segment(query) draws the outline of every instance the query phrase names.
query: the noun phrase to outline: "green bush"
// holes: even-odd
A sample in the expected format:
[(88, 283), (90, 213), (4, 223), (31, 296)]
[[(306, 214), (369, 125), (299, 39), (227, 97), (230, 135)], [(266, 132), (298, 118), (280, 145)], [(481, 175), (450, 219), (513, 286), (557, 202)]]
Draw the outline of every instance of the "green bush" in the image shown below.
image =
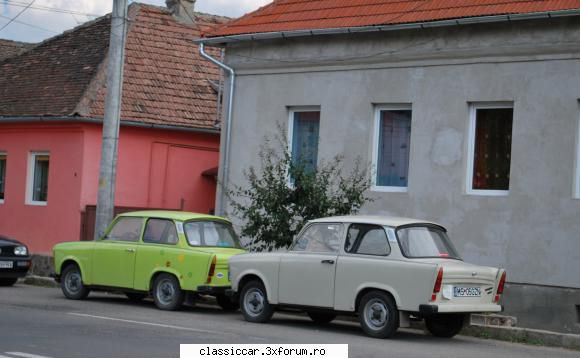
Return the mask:
[(228, 193), (234, 215), (243, 222), (240, 236), (251, 239), (250, 249), (257, 251), (263, 251), (289, 247), (294, 237), (308, 220), (322, 217), (353, 214), (358, 212), (363, 204), (371, 199), (364, 194), (370, 186), (367, 167), (361, 165), (361, 160), (357, 159), (353, 170), (347, 175), (343, 175), (344, 158), (337, 156), (332, 161), (319, 164), (316, 170), (309, 169), (301, 160), (292, 158), (285, 141), (277, 137), (278, 150), (272, 147), (271, 140), (267, 139), (260, 151), (261, 167), (259, 171), (252, 166), (243, 173), (247, 181), (247, 186), (234, 186)]

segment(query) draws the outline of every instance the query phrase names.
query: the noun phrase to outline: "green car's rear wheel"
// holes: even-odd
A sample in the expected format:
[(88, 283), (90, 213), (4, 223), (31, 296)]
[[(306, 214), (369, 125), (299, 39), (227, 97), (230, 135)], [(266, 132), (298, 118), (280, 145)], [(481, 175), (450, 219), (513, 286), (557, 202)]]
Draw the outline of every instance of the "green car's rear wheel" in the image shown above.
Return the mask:
[(156, 277), (153, 287), (153, 295), (154, 301), (157, 307), (162, 310), (178, 310), (182, 306), (184, 299), (184, 294), (177, 279), (173, 275), (162, 273)]

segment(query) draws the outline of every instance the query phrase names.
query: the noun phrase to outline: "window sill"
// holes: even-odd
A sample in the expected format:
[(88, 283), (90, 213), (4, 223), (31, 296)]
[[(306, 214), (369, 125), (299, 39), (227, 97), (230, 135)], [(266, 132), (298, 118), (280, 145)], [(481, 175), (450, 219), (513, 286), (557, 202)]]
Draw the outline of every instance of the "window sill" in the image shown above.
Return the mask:
[(498, 190), (478, 190), (468, 189), (467, 192), (468, 195), (483, 196), (501, 197), (505, 197), (509, 196), (509, 189), (508, 191)]
[(33, 201), (28, 201), (24, 204), (28, 205), (33, 206), (47, 206), (47, 202)]
[(408, 192), (408, 187), (402, 187), (384, 186), (372, 186), (370, 190), (376, 192), (397, 192), (404, 193)]

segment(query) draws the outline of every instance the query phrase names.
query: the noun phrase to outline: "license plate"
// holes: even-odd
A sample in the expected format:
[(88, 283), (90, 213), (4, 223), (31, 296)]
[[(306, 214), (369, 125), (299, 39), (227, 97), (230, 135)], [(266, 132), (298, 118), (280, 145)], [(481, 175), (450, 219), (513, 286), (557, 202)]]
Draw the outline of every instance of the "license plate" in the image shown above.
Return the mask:
[(454, 287), (454, 297), (480, 297), (481, 295), (481, 288), (479, 287)]
[(9, 269), (13, 268), (13, 262), (11, 261), (0, 261), (0, 268)]

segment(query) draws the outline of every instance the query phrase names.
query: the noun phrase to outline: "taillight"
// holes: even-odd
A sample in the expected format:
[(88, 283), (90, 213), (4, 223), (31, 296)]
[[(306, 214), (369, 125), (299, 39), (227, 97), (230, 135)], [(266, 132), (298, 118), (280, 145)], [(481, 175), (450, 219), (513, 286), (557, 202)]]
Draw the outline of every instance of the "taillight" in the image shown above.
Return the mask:
[(437, 297), (437, 295), (441, 290), (442, 283), (443, 277), (443, 268), (441, 267), (438, 272), (436, 280), (433, 288), (433, 292), (431, 297), (431, 301), (435, 301)]
[(498, 284), (498, 286), (495, 297), (494, 301), (495, 303), (499, 302), (501, 295), (503, 294), (505, 282), (506, 280), (506, 273), (505, 270), (502, 274)]
[(209, 284), (211, 283), (213, 276), (214, 276), (217, 259), (217, 257), (215, 256), (213, 256), (211, 264), (209, 270), (206, 283)]

